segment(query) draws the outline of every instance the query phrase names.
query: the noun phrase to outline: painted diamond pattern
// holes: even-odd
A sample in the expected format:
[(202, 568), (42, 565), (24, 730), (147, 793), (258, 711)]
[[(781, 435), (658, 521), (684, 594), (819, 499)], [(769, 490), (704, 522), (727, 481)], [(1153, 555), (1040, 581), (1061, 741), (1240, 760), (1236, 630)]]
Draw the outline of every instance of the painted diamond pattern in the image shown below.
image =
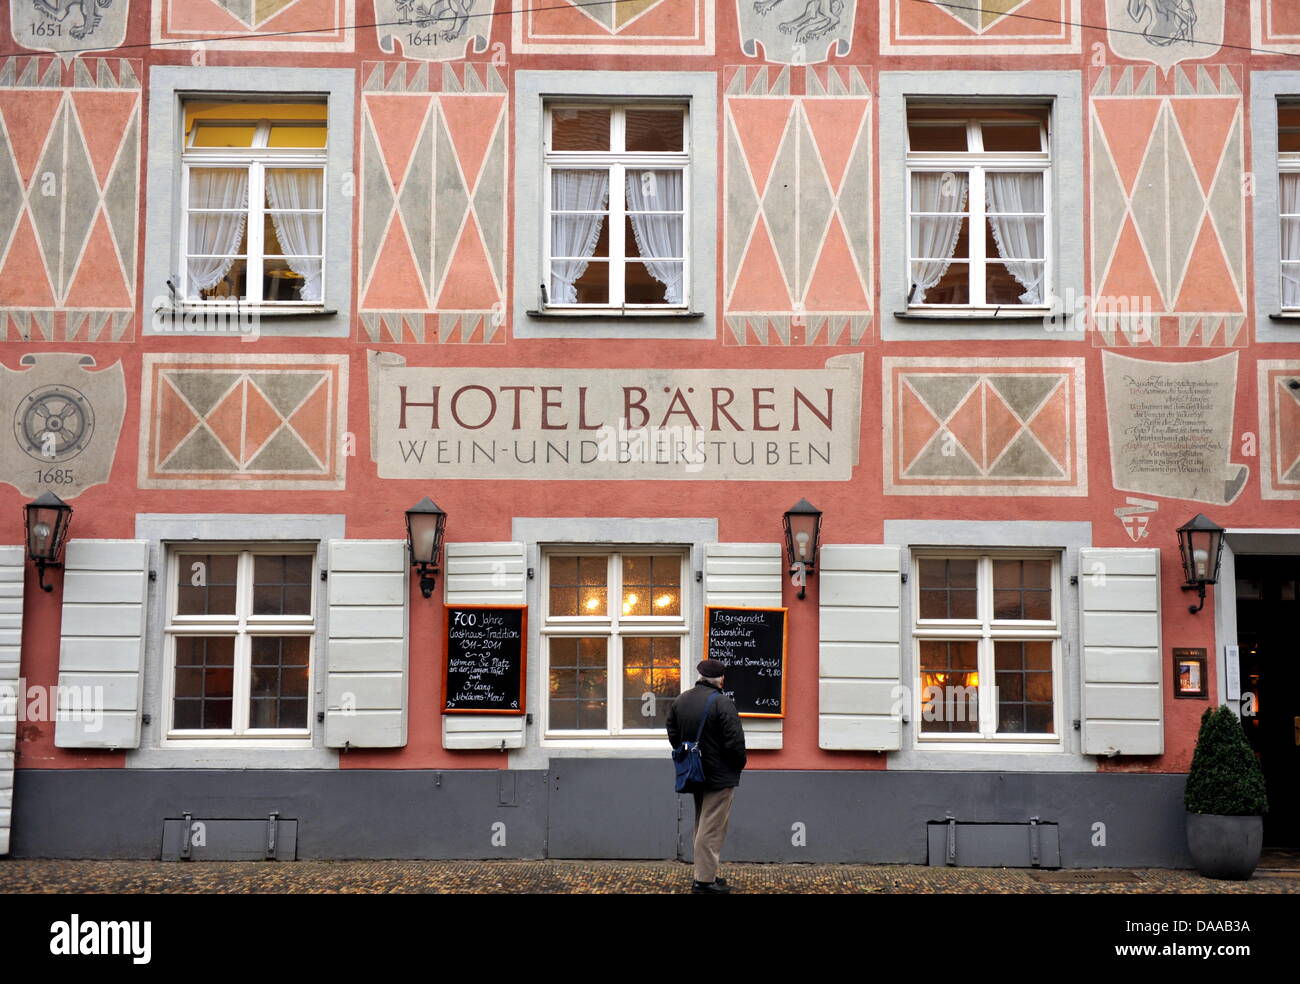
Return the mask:
[(1086, 495), (1085, 452), (1079, 440), (1083, 403), (1082, 360), (946, 360), (915, 358), (885, 358), (885, 417), (890, 440), (886, 450), (886, 492), (899, 493), (1031, 495), (1046, 494)]
[(933, 4), (947, 14), (953, 17), (976, 33), (982, 34), (1004, 20), (1010, 14), (1029, 5), (1030, 0), (983, 0), (979, 5), (957, 6), (950, 4)]
[(508, 112), (505, 86), (495, 66), (468, 64), (435, 66), (368, 62), (363, 72), (361, 226), (358, 256), (361, 335), (369, 341), (466, 343), (503, 342), (506, 236), (505, 219)]
[(1091, 245), (1094, 276), (1093, 321), (1099, 345), (1232, 346), (1245, 344), (1245, 203), (1241, 190), (1244, 167), (1243, 106), (1239, 66), (1177, 66), (1167, 79), (1153, 67), (1102, 68), (1094, 80), (1090, 115), (1092, 228)]
[(973, 46), (990, 53), (1021, 53), (1030, 48), (1043, 52), (1077, 52), (1080, 48), (1081, 0), (986, 0), (963, 2), (948, 0), (881, 0), (881, 51), (888, 54), (967, 54)]
[(726, 70), (724, 153), (725, 188), (723, 253), (728, 344), (858, 344), (864, 339), (871, 319), (871, 102), (868, 82), (860, 68), (813, 66), (802, 70), (736, 67)]
[(587, 5), (580, 2), (573, 3), (573, 7), (611, 33), (617, 34), (651, 10), (673, 0), (629, 0), (616, 4)]
[(154, 7), (152, 42), (176, 46), (220, 40), (222, 50), (311, 51), (353, 51), (357, 8), (356, 0), (156, 0)]
[(1300, 499), (1300, 361), (1261, 360), (1257, 366), (1260, 401), (1262, 499)]
[(167, 355), (145, 355), (146, 387), (143, 413), (147, 423), (145, 452), (142, 458), (141, 488), (207, 487), (212, 488), (343, 488), (344, 462), (338, 450), (346, 398), (346, 359), (341, 356), (272, 356), (240, 360), (222, 356), (178, 357)]
[(0, 340), (45, 341), (130, 341), (136, 293), (136, 245), (139, 191), (141, 61), (121, 59), (80, 59), (64, 66), (56, 56), (8, 59), (0, 65)]
[(631, 48), (647, 53), (683, 53), (712, 54), (715, 16), (715, 0), (621, 0), (615, 3), (591, 3), (585, 0), (526, 0), (513, 7), (513, 51), (523, 53), (594, 53), (626, 51)]

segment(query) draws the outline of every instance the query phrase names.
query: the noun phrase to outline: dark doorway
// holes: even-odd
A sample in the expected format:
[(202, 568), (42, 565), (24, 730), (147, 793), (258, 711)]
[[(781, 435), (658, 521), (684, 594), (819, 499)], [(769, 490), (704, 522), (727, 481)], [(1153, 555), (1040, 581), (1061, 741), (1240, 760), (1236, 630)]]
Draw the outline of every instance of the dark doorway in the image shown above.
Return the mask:
[(1269, 806), (1264, 829), (1266, 847), (1300, 847), (1300, 634), (1300, 556), (1237, 556), (1236, 561), (1237, 612), (1242, 692), (1255, 695), (1253, 701), (1242, 701), (1242, 720), (1248, 739), (1257, 754), (1265, 776)]

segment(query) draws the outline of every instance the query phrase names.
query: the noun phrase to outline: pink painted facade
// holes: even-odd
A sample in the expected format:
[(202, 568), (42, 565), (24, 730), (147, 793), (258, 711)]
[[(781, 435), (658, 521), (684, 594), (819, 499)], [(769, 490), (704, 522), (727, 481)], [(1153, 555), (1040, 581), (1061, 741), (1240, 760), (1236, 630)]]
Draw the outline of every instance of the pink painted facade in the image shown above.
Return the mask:
[[(16, 853), (77, 853), (75, 832), (49, 845), (29, 826), (81, 780), (55, 788), (34, 773), (138, 775), (175, 755), (178, 769), (564, 771), (567, 763), (666, 758), (667, 742), (547, 733), (546, 570), (551, 553), (655, 547), (683, 557), (681, 674), (688, 681), (704, 642), (699, 619), (714, 588), (704, 562), (712, 545), (783, 544), (782, 513), (801, 497), (823, 510), (822, 547), (889, 547), (897, 601), (864, 600), (820, 569), (800, 601), (785, 560), (763, 560), (755, 596), (777, 589), (788, 612), (785, 717), (754, 729), (749, 774), (919, 772), (1069, 777), (1141, 773), (1169, 780), (1131, 794), (1132, 809), (1176, 810), (1202, 712), (1256, 688), (1263, 731), (1252, 732), (1274, 788), (1297, 764), (1270, 728), (1300, 712), (1284, 702), (1271, 638), (1249, 619), (1282, 620), (1300, 572), (1300, 296), (1288, 297), (1287, 100), (1300, 100), (1300, 17), (1282, 0), (1197, 0), (1194, 24), (1131, 18), (1126, 4), (1101, 0), (989, 0), (971, 7), (904, 0), (759, 4), (726, 0), (632, 0), (606, 5), (442, 3), (330, 0), (118, 0), (84, 36), (73, 35), (78, 8), (59, 23), (14, 0), (0, 64), (0, 358), (5, 420), (20, 420), (42, 362), (90, 405), (94, 432), (72, 456), (41, 459), (41, 431), (4, 437), (0, 543), (20, 544), (22, 506), (48, 489), (73, 506), (72, 540), (148, 542), (156, 578), (142, 595), (133, 714), (151, 716), (125, 748), (60, 747), (54, 721), (11, 718), (0, 761), (19, 775), (1, 805)], [(322, 298), (290, 318), (246, 305), (257, 333), (185, 327), (166, 305), (183, 251), (182, 138), (186, 99), (317, 99), (329, 93)], [(307, 748), (169, 747), (169, 559), (187, 539), (269, 544), (283, 515), (286, 541), (318, 543), (318, 568)], [(638, 101), (688, 107), (687, 301), (675, 311), (544, 309), (547, 196), (541, 129), (553, 105), (634, 105)], [(1047, 107), (1045, 282), (1059, 305), (909, 308), (907, 111), (921, 107), (1026, 107)], [(947, 549), (953, 557), (1030, 556), (1052, 560), (1051, 734), (1035, 749), (1005, 733), (942, 750), (919, 721), (922, 565)], [(402, 737), (381, 747), (328, 747), (334, 582), (326, 541), (404, 540), (404, 510), (427, 494), (447, 512), (448, 563), (430, 600), (405, 584), (404, 666), (389, 674)], [(442, 716), (443, 602), (457, 548), (518, 543), (517, 590), (529, 610), (530, 720), (499, 747), (456, 740)], [(626, 387), (641, 387), (647, 426), (686, 427), (719, 445), (697, 469), (635, 472), (582, 457), (628, 407)], [(25, 562), (11, 675), (38, 689), (70, 681), (63, 572), (48, 594)], [(854, 604), (889, 609), (896, 671), (834, 669), (830, 624)], [(1201, 612), (1189, 615), (1176, 529), (1202, 511), (1229, 532), (1227, 566)], [(1144, 628), (1094, 629), (1086, 582), (1113, 555)], [(1104, 863), (1087, 848), (1097, 809), (1060, 815), (1067, 866)], [(1204, 649), (1205, 699), (1178, 697), (1172, 650)], [(550, 465), (519, 464), (521, 440), (568, 442)], [(1117, 720), (1141, 735), (1134, 749), (1087, 750)], [(702, 369), (734, 393), (729, 415), (693, 389)], [(219, 532), (178, 533), (185, 517), (250, 517)], [(1279, 579), (1290, 585), (1261, 616), (1242, 606)], [(475, 385), (429, 429), (424, 405)], [(383, 853), (383, 848), (311, 845), (299, 831), (300, 853)], [(845, 818), (832, 855), (860, 858)], [(1147, 851), (1155, 863), (1182, 864), (1182, 843)], [(645, 73), (616, 91), (591, 73)], [(1226, 653), (1256, 647), (1236, 681)], [(1277, 840), (1300, 836), (1284, 802)], [(890, 647), (861, 628), (840, 642)], [(836, 738), (839, 718), (860, 723), (857, 740)], [(435, 441), (414, 463), (401, 441)], [(992, 653), (997, 626), (970, 629)], [(786, 380), (807, 398), (800, 423)], [(941, 815), (899, 820), (918, 832)]]

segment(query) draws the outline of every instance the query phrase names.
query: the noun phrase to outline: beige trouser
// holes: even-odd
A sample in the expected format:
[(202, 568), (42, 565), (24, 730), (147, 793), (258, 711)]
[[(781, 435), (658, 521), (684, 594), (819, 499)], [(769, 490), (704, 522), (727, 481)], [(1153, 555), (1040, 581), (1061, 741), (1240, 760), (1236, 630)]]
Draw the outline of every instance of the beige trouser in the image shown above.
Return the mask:
[(705, 883), (715, 882), (718, 872), (720, 851), (726, 836), (735, 787), (695, 793), (694, 881)]

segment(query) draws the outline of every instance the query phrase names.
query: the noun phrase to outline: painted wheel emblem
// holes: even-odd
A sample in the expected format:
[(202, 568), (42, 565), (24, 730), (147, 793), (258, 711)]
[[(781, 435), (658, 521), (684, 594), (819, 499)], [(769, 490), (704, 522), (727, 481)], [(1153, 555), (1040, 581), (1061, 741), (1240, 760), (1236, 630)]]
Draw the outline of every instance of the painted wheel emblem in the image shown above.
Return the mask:
[(53, 384), (33, 390), (19, 403), (14, 420), (15, 435), (20, 446), (31, 457), (44, 462), (62, 462), (74, 457), (87, 447), (94, 431), (94, 415), (91, 405), (81, 392), (67, 385)]

